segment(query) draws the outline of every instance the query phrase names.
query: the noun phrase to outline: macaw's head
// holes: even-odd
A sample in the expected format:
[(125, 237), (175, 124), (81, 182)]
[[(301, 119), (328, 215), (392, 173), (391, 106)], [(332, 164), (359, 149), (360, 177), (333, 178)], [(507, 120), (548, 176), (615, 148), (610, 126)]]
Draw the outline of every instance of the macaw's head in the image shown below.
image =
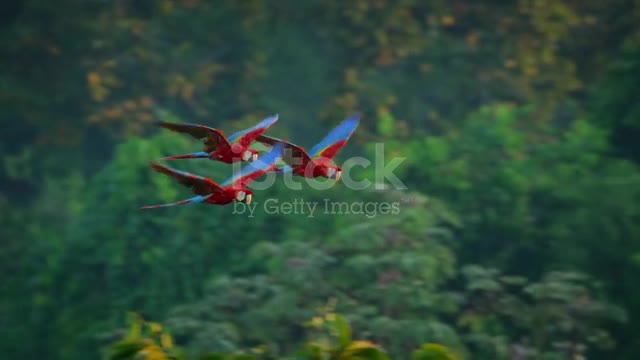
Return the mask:
[(259, 152), (257, 150), (250, 148), (248, 148), (242, 152), (242, 156), (241, 157), (243, 161), (248, 162), (252, 162), (257, 160)]
[(338, 181), (341, 177), (342, 169), (336, 166), (330, 166), (325, 168), (325, 177), (329, 178), (330, 179)]
[(252, 199), (252, 191), (247, 189), (242, 189), (235, 192), (234, 200), (238, 202), (242, 202), (248, 205), (251, 203)]

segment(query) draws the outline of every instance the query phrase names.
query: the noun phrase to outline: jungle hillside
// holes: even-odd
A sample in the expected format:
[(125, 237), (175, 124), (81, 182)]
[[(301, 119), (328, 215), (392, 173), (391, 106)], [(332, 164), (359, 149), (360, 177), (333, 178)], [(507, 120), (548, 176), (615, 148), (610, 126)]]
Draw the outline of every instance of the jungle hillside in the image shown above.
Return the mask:
[[(3, 359), (37, 360), (125, 359), (400, 360), (519, 360), (638, 359), (640, 345), (640, 0), (482, 0), (275, 0), (7, 0), (0, 7), (0, 353)], [(192, 205), (141, 211), (139, 206), (177, 201), (191, 196), (189, 190), (150, 169), (147, 162), (166, 156), (200, 151), (202, 142), (155, 126), (157, 121), (202, 124), (233, 134), (277, 113), (280, 120), (265, 133), (310, 148), (342, 120), (360, 112), (362, 121), (335, 162), (367, 158), (372, 165), (355, 167), (349, 176), (375, 185), (355, 191), (340, 180), (319, 190), (305, 184), (294, 190), (278, 178), (271, 187), (253, 191), (256, 207)], [(221, 182), (232, 175), (230, 165), (204, 159), (174, 161), (167, 165)], [(390, 169), (405, 188), (391, 186), (379, 175), (380, 167)]]

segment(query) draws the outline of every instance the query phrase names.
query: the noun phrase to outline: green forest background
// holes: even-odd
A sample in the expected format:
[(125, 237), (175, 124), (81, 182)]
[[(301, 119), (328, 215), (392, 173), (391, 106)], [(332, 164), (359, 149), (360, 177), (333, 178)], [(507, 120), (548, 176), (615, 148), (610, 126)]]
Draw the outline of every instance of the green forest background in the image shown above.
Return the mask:
[[(553, 0), (467, 1), (417, 0), (219, 0), (5, 1), (0, 7), (0, 110), (2, 162), (0, 168), (0, 354), (7, 359), (64, 359), (127, 358), (120, 339), (143, 343), (148, 359), (162, 359), (164, 349), (179, 348), (185, 357), (217, 353), (243, 353), (266, 359), (329, 359), (311, 345), (331, 346), (315, 330), (324, 323), (337, 323), (338, 346), (347, 346), (348, 322), (355, 338), (374, 342), (393, 359), (409, 359), (422, 346), (424, 359), (638, 359), (640, 343), (640, 0)], [(156, 120), (202, 123), (231, 132), (250, 126), (271, 113), (281, 117), (268, 133), (310, 147), (340, 121), (356, 110), (363, 114), (362, 123), (337, 161), (356, 155), (373, 159), (375, 143), (385, 143), (385, 158), (407, 157), (395, 172), (409, 190), (351, 191), (341, 183), (323, 192), (308, 187), (296, 192), (279, 185), (255, 193), (254, 200), (399, 201), (401, 210), (397, 215), (278, 215), (257, 211), (254, 218), (232, 214), (232, 207), (190, 206), (141, 213), (137, 207), (187, 198), (189, 191), (149, 170), (145, 163), (158, 157), (200, 150), (197, 141), (153, 127)], [(195, 159), (170, 165), (222, 181), (230, 175), (228, 165)], [(374, 359), (376, 355), (352, 352), (331, 359)], [(361, 169), (359, 177), (374, 178), (373, 169)], [(145, 336), (139, 318), (152, 321)]]

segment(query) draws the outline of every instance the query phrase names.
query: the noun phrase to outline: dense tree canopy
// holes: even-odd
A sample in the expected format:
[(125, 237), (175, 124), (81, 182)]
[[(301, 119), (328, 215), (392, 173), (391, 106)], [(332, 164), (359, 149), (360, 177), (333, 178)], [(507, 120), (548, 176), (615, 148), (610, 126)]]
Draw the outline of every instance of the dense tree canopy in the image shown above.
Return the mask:
[[(600, 358), (634, 359), (640, 350), (640, 290), (635, 286), (640, 273), (640, 104), (640, 3), (634, 0), (592, 1), (515, 0), (509, 1), (330, 0), (230, 1), (176, 0), (58, 1), (9, 1), (0, 12), (0, 121), (1, 125), (0, 218), (0, 353), (23, 359), (86, 359), (104, 355), (122, 359), (147, 351), (147, 355), (189, 357), (207, 353), (229, 353), (272, 358), (333, 356), (337, 358), (451, 359)], [(198, 142), (151, 126), (157, 120), (206, 124), (230, 132), (246, 128), (268, 114), (280, 113), (280, 120), (268, 133), (307, 147), (317, 142), (329, 129), (355, 110), (363, 114), (362, 123), (337, 161), (358, 155), (373, 161), (383, 153), (385, 159), (406, 158), (394, 172), (409, 190), (384, 189), (355, 191), (340, 183), (326, 190), (289, 190), (280, 178), (268, 190), (256, 190), (257, 210), (251, 214), (236, 207), (188, 206), (151, 212), (138, 212), (138, 206), (184, 199), (189, 191), (147, 169), (146, 162), (165, 155), (197, 151)], [(174, 162), (171, 166), (222, 181), (231, 175), (231, 167), (207, 160)], [(300, 201), (347, 205), (347, 211), (284, 214), (274, 206)], [(164, 325), (133, 320), (127, 336), (124, 319), (129, 311)], [(353, 170), (355, 178), (377, 180), (373, 166)]]

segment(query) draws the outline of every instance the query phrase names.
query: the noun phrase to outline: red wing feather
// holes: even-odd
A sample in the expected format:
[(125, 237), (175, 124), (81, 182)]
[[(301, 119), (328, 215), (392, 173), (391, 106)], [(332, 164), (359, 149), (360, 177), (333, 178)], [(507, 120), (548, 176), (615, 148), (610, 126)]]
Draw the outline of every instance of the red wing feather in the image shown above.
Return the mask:
[(208, 153), (215, 151), (220, 146), (230, 147), (231, 146), (229, 142), (222, 131), (218, 129), (208, 127), (203, 125), (191, 124), (182, 124), (163, 122), (158, 122), (157, 125), (172, 131), (190, 135), (196, 139), (204, 139), (204, 151)]
[(261, 135), (255, 140), (259, 142), (273, 147), (275, 144), (280, 143), (284, 144), (284, 148), (282, 160), (288, 165), (293, 167), (306, 165), (311, 159), (307, 152), (302, 147), (292, 143), (279, 139), (264, 135)]
[(346, 119), (333, 129), (326, 136), (322, 141), (314, 146), (309, 152), (310, 156), (313, 158), (325, 158), (330, 159), (334, 157), (338, 151), (342, 149), (358, 126), (360, 119), (360, 114), (356, 113)]
[(228, 137), (228, 141), (231, 143), (239, 143), (243, 147), (249, 147), (254, 140), (260, 135), (264, 133), (271, 126), (278, 121), (279, 116), (277, 114), (267, 118), (263, 120), (259, 123), (250, 128), (243, 130), (233, 134)]
[(341, 140), (337, 142), (330, 145), (323, 150), (318, 156), (321, 157), (329, 159), (333, 159), (336, 154), (346, 145), (347, 141), (348, 140)]
[(197, 195), (206, 195), (218, 192), (223, 192), (224, 190), (217, 184), (210, 179), (173, 169), (153, 163), (149, 163), (149, 165), (153, 170), (173, 178), (179, 183), (189, 188)]

